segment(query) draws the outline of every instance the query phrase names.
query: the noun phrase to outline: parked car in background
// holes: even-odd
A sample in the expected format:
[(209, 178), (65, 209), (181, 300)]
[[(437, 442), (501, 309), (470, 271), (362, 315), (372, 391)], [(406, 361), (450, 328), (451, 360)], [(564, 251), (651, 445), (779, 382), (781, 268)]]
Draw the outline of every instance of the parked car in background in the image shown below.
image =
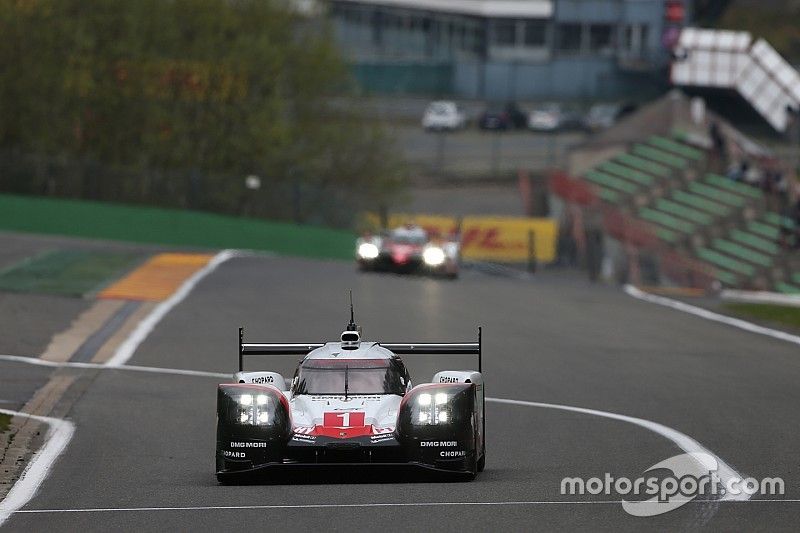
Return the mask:
[(586, 116), (584, 121), (585, 127), (588, 131), (595, 132), (609, 128), (625, 116), (633, 112), (637, 109), (637, 105), (630, 103), (600, 103), (592, 106)]
[(545, 132), (552, 132), (581, 129), (583, 128), (583, 118), (578, 111), (561, 105), (556, 103), (549, 103), (535, 109), (530, 115), (528, 121), (528, 128), (534, 131)]
[(464, 128), (467, 124), (467, 117), (463, 110), (455, 102), (449, 101), (434, 101), (427, 106), (422, 119), (422, 126), (425, 130), (432, 131), (452, 131)]
[(520, 109), (515, 103), (504, 103), (506, 104), (490, 103), (480, 117), (478, 125), (482, 130), (504, 130), (525, 128), (528, 118), (525, 112)]

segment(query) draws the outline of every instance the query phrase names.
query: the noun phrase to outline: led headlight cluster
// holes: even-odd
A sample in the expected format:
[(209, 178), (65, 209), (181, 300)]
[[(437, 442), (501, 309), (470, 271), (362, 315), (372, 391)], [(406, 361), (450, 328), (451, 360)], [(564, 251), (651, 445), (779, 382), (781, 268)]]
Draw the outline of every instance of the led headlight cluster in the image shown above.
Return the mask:
[(270, 398), (265, 394), (243, 394), (237, 398), (236, 397), (238, 408), (235, 420), (240, 424), (249, 425), (259, 425), (268, 424), (270, 420), (270, 411), (271, 413)]
[(374, 259), (378, 257), (379, 253), (379, 249), (375, 244), (368, 242), (364, 242), (359, 245), (357, 252), (359, 257), (365, 259)]
[(447, 394), (443, 392), (439, 392), (434, 394), (424, 393), (420, 394), (417, 398), (418, 410), (416, 423), (420, 424), (432, 424), (447, 423), (450, 419), (449, 398)]
[(442, 248), (435, 246), (428, 246), (423, 252), (423, 260), (427, 265), (432, 266), (438, 266), (444, 263), (446, 256)]

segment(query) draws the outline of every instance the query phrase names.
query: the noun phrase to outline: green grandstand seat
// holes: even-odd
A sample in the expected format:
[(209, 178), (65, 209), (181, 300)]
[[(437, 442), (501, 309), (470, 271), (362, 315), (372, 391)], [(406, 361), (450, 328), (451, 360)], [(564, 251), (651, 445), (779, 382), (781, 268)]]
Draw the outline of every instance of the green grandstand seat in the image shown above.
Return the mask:
[(793, 230), (795, 226), (795, 222), (791, 218), (783, 216), (775, 212), (765, 212), (761, 219), (762, 221), (775, 226), (782, 227), (782, 226), (787, 228)]
[(714, 250), (702, 247), (697, 249), (697, 255), (703, 260), (729, 271), (744, 275), (749, 277), (754, 275), (756, 270), (753, 266), (731, 258)]
[(730, 208), (722, 204), (715, 202), (704, 197), (681, 190), (674, 190), (671, 197), (675, 200), (696, 208), (704, 210), (718, 216), (728, 216), (732, 212)]
[(730, 235), (733, 240), (746, 245), (763, 252), (774, 255), (780, 252), (779, 246), (776, 243), (749, 232), (743, 231), (739, 229), (732, 230)]
[(780, 282), (776, 284), (777, 290), (782, 293), (794, 295), (795, 294), (800, 294), (800, 287), (784, 282)]
[(706, 182), (714, 186), (754, 199), (763, 199), (763, 193), (761, 190), (746, 184), (733, 181), (725, 177), (710, 173), (705, 176)]
[(738, 284), (738, 277), (734, 274), (717, 268), (715, 271), (715, 275), (718, 280), (726, 284), (734, 286)]
[(659, 164), (649, 160), (640, 158), (630, 154), (625, 153), (618, 155), (614, 160), (635, 169), (649, 173), (659, 177), (665, 178), (670, 176), (672, 172), (669, 167)]
[(631, 151), (634, 155), (646, 158), (671, 167), (679, 169), (685, 169), (688, 165), (688, 161), (683, 158), (649, 146), (641, 144), (636, 144)]
[(704, 153), (700, 150), (693, 148), (681, 143), (668, 138), (654, 135), (649, 138), (648, 141), (652, 146), (677, 154), (687, 159), (690, 159), (696, 161), (703, 161), (705, 158)]
[(705, 213), (666, 199), (661, 198), (655, 201), (655, 207), (660, 210), (680, 217), (702, 225), (708, 225), (713, 221), (713, 217)]
[(651, 222), (657, 223), (670, 229), (676, 230), (687, 234), (692, 234), (695, 230), (695, 225), (691, 223), (679, 219), (672, 216), (650, 208), (645, 207), (639, 210), (640, 217)]
[(719, 201), (734, 207), (742, 207), (745, 205), (745, 201), (741, 196), (698, 182), (690, 182), (689, 187), (691, 192), (702, 195), (713, 200)]
[(651, 186), (655, 184), (655, 178), (651, 175), (629, 167), (615, 163), (612, 161), (608, 161), (598, 167), (600, 170), (623, 177), (627, 179), (641, 184), (647, 186)]
[(638, 188), (636, 185), (617, 177), (601, 172), (594, 170), (590, 170), (585, 173), (584, 176), (588, 180), (600, 185), (607, 187), (629, 194), (637, 192)]
[(778, 239), (780, 231), (777, 227), (766, 224), (756, 221), (750, 221), (747, 225), (748, 230), (751, 232), (767, 238), (774, 241)]
[(655, 231), (657, 237), (660, 239), (673, 244), (677, 243), (681, 237), (677, 232), (662, 227), (658, 227)]
[(602, 186), (596, 186), (600, 198), (605, 201), (616, 204), (620, 201), (620, 196), (617, 192)]
[(770, 256), (757, 252), (751, 250), (736, 243), (723, 239), (718, 238), (713, 240), (713, 245), (716, 249), (739, 259), (764, 267), (768, 267), (773, 264), (773, 260)]

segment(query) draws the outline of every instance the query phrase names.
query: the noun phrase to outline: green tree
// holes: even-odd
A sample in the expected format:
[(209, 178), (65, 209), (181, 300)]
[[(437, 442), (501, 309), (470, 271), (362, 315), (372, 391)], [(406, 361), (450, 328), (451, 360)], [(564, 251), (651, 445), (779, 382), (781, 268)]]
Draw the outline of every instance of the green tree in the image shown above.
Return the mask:
[[(347, 93), (351, 81), (323, 21), (297, 15), (283, 4), (267, 0), (0, 0), (0, 150), (69, 163), (51, 188), (35, 181), (52, 179), (52, 168), (33, 176), (30, 193), (46, 189), (57, 194), (185, 206), (268, 216), (311, 218), (321, 209), (334, 213), (332, 191), (354, 206), (383, 201), (403, 185), (403, 168), (384, 134), (356, 113), (332, 106), (330, 97)], [(256, 194), (243, 191), (243, 176), (252, 173), (262, 176), (266, 186)], [(299, 194), (305, 198), (320, 197), (299, 207), (289, 204)], [(320, 219), (344, 224), (349, 218), (340, 214)]]

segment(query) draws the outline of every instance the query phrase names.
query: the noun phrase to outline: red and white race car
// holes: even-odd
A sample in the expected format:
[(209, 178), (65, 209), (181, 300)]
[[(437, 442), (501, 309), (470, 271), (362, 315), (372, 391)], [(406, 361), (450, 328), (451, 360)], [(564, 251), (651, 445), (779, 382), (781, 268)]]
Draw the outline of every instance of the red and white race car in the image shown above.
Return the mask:
[(458, 277), (460, 257), (460, 244), (457, 237), (444, 238), (432, 237), (420, 226), (406, 225), (377, 235), (366, 235), (358, 239), (356, 245), (356, 259), (360, 270), (391, 271), (401, 273), (425, 273), (445, 276), (453, 279)]
[[(385, 344), (361, 341), (359, 329), (351, 322), (339, 341), (320, 344), (251, 344), (243, 342), (240, 328), (240, 371), (235, 374), (232, 383), (218, 385), (217, 413), (216, 474), (221, 483), (236, 483), (260, 473), (310, 466), (394, 466), (411, 467), (473, 478), (485, 466), (484, 388), (480, 367), (481, 353), (480, 330), (477, 343), (417, 343)], [(478, 356), (478, 370), (441, 371), (434, 375), (431, 383), (414, 385), (399, 355), (474, 354)], [(243, 370), (245, 355), (304, 355), (290, 383), (276, 372)]]

